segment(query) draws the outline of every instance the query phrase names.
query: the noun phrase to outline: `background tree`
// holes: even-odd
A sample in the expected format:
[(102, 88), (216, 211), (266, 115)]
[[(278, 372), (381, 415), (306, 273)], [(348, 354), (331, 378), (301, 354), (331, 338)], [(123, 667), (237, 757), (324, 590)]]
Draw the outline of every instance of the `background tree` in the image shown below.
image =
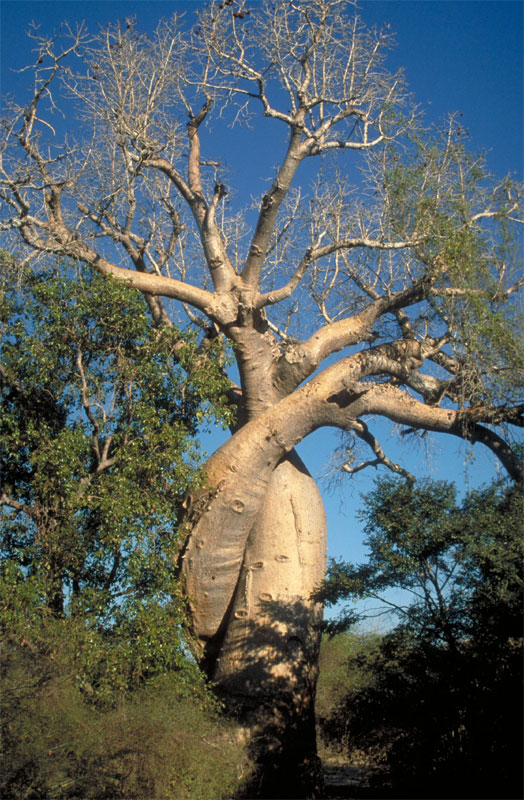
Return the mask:
[[(198, 485), (201, 456), (195, 438), (198, 423), (211, 415), (211, 401), (218, 413), (223, 385), (218, 365), (213, 376), (210, 350), (202, 359), (191, 336), (171, 327), (155, 331), (142, 296), (116, 281), (70, 267), (32, 277), (3, 291), (0, 385), (2, 404), (0, 422), (2, 527), (2, 555), (6, 576), (31, 582), (41, 597), (40, 604), (55, 615), (92, 615), (109, 620), (120, 614), (129, 620), (142, 605), (141, 614), (165, 598), (181, 607), (171, 566), (177, 546), (175, 531), (183, 497), (190, 487)], [(166, 608), (165, 613), (179, 618), (180, 610)]]
[[(231, 385), (226, 395), (236, 408), (235, 434), (206, 463), (207, 488), (191, 497), (181, 562), (195, 639), (202, 663), (269, 754), (257, 790), (263, 797), (315, 793), (313, 703), (321, 610), (310, 597), (324, 573), (325, 523), (320, 494), (292, 448), (310, 432), (322, 426), (336, 426), (349, 433), (346, 471), (361, 469), (352, 459), (354, 439), (372, 448), (375, 462), (403, 471), (388, 458), (365, 420), (384, 416), (408, 430), (441, 431), (489, 446), (515, 480), (522, 480), (522, 466), (501, 426), (521, 424), (522, 361), (517, 298), (521, 284), (510, 232), (519, 219), (520, 190), (508, 179), (491, 181), (481, 160), (467, 152), (455, 117), (437, 131), (424, 131), (413, 110), (401, 75), (388, 73), (384, 58), (391, 41), (387, 32), (367, 31), (345, 1), (316, 0), (265, 5), (252, 11), (242, 3), (214, 3), (202, 9), (196, 28), (185, 27), (176, 18), (160, 25), (154, 38), (141, 37), (131, 21), (112, 26), (92, 39), (82, 27), (52, 41), (36, 37), (33, 96), (29, 103), (8, 108), (2, 157), (3, 227), (13, 232), (18, 260), (33, 267), (51, 254), (71, 257), (143, 291), (158, 328), (175, 321), (178, 306), (209, 342), (222, 337), (231, 342), (241, 386)], [(211, 126), (270, 122), (280, 162), (255, 210), (238, 211), (232, 201)], [(81, 116), (60, 148), (54, 135), (53, 113), (65, 107)], [(356, 156), (364, 171), (355, 181), (346, 168)]]
[(2, 294), (2, 334), (0, 342), (0, 434), (2, 514), (0, 520), (2, 572), (8, 603), (4, 623), (15, 630), (25, 616), (29, 625), (33, 614), (78, 617), (94, 628), (101, 626), (122, 632), (127, 642), (136, 639), (135, 653), (128, 652), (128, 668), (121, 664), (117, 675), (105, 674), (105, 681), (140, 681), (151, 669), (158, 673), (188, 662), (182, 653), (180, 621), (184, 607), (171, 565), (177, 549), (176, 527), (183, 497), (190, 487), (198, 485), (201, 456), (195, 438), (198, 420), (204, 421), (211, 413), (211, 400), (218, 414), (223, 386), (218, 365), (214, 376), (209, 351), (204, 363), (189, 332), (183, 335), (172, 326), (156, 332), (142, 296), (119, 282), (70, 267), (35, 276), (27, 275), (21, 284), (7, 286)]
[[(324, 726), (329, 739), (343, 741), (350, 750), (362, 750), (387, 773), (379, 773), (379, 783), (389, 785), (386, 796), (433, 797), (519, 797), (521, 793), (522, 700), (522, 489), (498, 483), (468, 495), (458, 506), (453, 485), (429, 481), (419, 487), (399, 480), (378, 480), (374, 491), (365, 496), (364, 512), (370, 557), (363, 565), (332, 563), (325, 590), (332, 603), (342, 598), (373, 599), (380, 605), (376, 613), (394, 612), (397, 624), (384, 636), (378, 648), (348, 654), (352, 671), (359, 667), (366, 680), (354, 683)], [(382, 595), (388, 588), (403, 592), (393, 601)]]
[[(176, 546), (177, 513), (185, 491), (198, 480), (199, 452), (194, 439), (198, 417), (205, 418), (205, 384), (214, 393), (209, 367), (204, 377), (194, 342), (171, 329), (156, 334), (141, 295), (120, 284), (88, 272), (79, 277), (73, 267), (26, 278), (22, 285), (9, 286), (3, 293), (0, 358), (2, 405), (0, 424), (2, 515), (1, 520), (3, 577), (12, 614), (27, 613), (26, 601), (33, 594), (30, 606), (36, 614), (73, 617), (112, 627), (116, 617), (132, 639), (132, 626), (141, 627), (145, 647), (155, 647), (155, 631), (164, 626), (162, 652), (150, 653), (146, 669), (164, 670), (166, 658), (180, 657), (181, 646), (174, 620), (179, 624), (182, 607), (171, 565)], [(117, 677), (126, 682), (130, 677), (123, 668)], [(137, 654), (132, 655), (134, 667), (141, 662)]]
[[(190, 332), (154, 328), (142, 295), (113, 280), (69, 264), (7, 286), (2, 291), (0, 355), (0, 466), (1, 472), (0, 559), (2, 655), (2, 797), (116, 797), (141, 795), (178, 797), (231, 796), (248, 765), (241, 745), (234, 743), (232, 730), (218, 717), (216, 705), (194, 661), (189, 659), (183, 629), (185, 612), (180, 589), (171, 567), (177, 546), (176, 528), (185, 491), (199, 485), (201, 456), (195, 437), (198, 424), (210, 417), (212, 400), (218, 413), (223, 382), (210, 350), (202, 357)], [(220, 754), (204, 742), (214, 739)]]

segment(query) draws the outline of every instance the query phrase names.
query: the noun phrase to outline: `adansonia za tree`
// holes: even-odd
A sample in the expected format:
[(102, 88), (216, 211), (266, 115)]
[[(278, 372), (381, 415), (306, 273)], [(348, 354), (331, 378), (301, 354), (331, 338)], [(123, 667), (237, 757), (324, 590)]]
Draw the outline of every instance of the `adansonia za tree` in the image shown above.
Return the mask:
[[(523, 357), (518, 308), (521, 284), (511, 230), (521, 221), (520, 190), (511, 179), (491, 180), (481, 159), (467, 152), (456, 116), (435, 130), (425, 130), (400, 74), (391, 74), (385, 65), (390, 33), (365, 29), (352, 4), (338, 0), (280, 1), (251, 9), (240, 1), (199, 7), (197, 24), (176, 17), (160, 23), (153, 39), (139, 33), (130, 19), (92, 36), (82, 26), (50, 41), (35, 34), (34, 91), (30, 102), (7, 108), (1, 170), (2, 224), (19, 264), (26, 268), (63, 256), (143, 291), (156, 328), (170, 328), (184, 316), (200, 332), (203, 355), (217, 338), (229, 342), (238, 368), (239, 386), (230, 380), (226, 395), (235, 416), (231, 438), (207, 460), (205, 488), (188, 497), (184, 544), (178, 562), (188, 600), (196, 651), (204, 668), (244, 719), (247, 735), (259, 738), (268, 757), (258, 788), (261, 796), (303, 796), (315, 793), (313, 701), (322, 610), (313, 595), (325, 572), (325, 517), (319, 491), (293, 447), (311, 432), (327, 425), (347, 431), (346, 472), (361, 469), (354, 443), (371, 448), (371, 462), (403, 472), (388, 456), (373, 431), (373, 417), (386, 417), (406, 431), (440, 431), (489, 447), (513, 479), (522, 481), (522, 464), (511, 446), (511, 428), (522, 424), (521, 388)], [(256, 160), (250, 126), (270, 124), (279, 163), (254, 208), (235, 200), (223, 159), (236, 160), (215, 131), (232, 123), (240, 126)], [(76, 118), (60, 145), (53, 126), (59, 110)]]

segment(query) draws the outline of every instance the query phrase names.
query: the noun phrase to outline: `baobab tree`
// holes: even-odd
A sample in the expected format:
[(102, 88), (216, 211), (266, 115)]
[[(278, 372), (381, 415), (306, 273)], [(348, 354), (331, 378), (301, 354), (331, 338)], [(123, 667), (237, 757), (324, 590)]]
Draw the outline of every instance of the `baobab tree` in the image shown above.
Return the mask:
[[(343, 470), (351, 473), (371, 462), (410, 476), (389, 458), (373, 431), (373, 418), (386, 417), (407, 433), (438, 431), (489, 447), (514, 480), (523, 480), (523, 467), (511, 444), (511, 427), (522, 425), (521, 385), (524, 359), (519, 334), (518, 301), (521, 284), (510, 232), (521, 219), (519, 188), (510, 180), (491, 181), (480, 158), (468, 154), (455, 116), (435, 130), (425, 130), (400, 74), (389, 73), (384, 57), (391, 42), (387, 31), (366, 30), (348, 0), (282, 0), (250, 7), (230, 0), (201, 8), (195, 27), (177, 18), (161, 22), (153, 39), (139, 34), (132, 20), (112, 25), (97, 35), (68, 27), (53, 41), (35, 35), (34, 91), (28, 103), (11, 102), (4, 123), (1, 175), (2, 227), (19, 264), (27, 268), (57, 256), (120, 279), (144, 293), (155, 325), (166, 326), (182, 315), (202, 333), (202, 359), (210, 342), (217, 339), (228, 344), (238, 367), (239, 385), (231, 381), (228, 396), (235, 413), (230, 438), (207, 460), (205, 487), (187, 500), (178, 565), (186, 592), (195, 653), (258, 747), (262, 766), (256, 790), (261, 797), (314, 797), (317, 778), (313, 709), (322, 609), (314, 595), (325, 574), (326, 520), (318, 488), (293, 448), (312, 431), (328, 425), (347, 432)], [(242, 206), (222, 161), (233, 158), (221, 129), (238, 124), (247, 149), (254, 148), (249, 126), (260, 126), (273, 138), (277, 167), (261, 197)], [(362, 462), (355, 446), (371, 449)]]

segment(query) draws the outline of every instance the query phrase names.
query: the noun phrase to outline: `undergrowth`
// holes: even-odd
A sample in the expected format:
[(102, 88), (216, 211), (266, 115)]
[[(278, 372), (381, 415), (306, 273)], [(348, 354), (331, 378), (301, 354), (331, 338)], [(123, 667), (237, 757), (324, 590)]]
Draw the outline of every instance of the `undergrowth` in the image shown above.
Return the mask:
[(71, 661), (63, 663), (55, 652), (36, 652), (30, 643), (22, 645), (6, 642), (2, 654), (2, 761), (0, 795), (4, 800), (60, 800), (76, 798), (83, 800), (147, 800), (222, 800), (233, 795), (249, 772), (249, 763), (243, 746), (239, 744), (233, 726), (216, 710), (205, 708), (199, 699), (180, 695), (175, 682), (169, 675), (156, 678), (130, 695), (117, 698), (112, 706), (97, 706), (78, 685)]

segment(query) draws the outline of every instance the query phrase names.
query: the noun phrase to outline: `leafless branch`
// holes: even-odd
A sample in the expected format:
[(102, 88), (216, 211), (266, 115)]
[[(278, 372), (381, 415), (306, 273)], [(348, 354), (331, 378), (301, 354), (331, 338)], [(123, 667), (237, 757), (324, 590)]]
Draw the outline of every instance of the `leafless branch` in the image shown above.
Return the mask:
[(378, 441), (371, 433), (367, 425), (361, 420), (355, 420), (350, 429), (371, 448), (376, 456), (375, 460), (369, 460), (354, 466), (351, 461), (347, 461), (342, 465), (341, 469), (348, 474), (354, 474), (370, 466), (377, 467), (382, 465), (394, 472), (401, 475), (409, 481), (414, 483), (415, 477), (401, 466), (391, 461), (384, 452)]

